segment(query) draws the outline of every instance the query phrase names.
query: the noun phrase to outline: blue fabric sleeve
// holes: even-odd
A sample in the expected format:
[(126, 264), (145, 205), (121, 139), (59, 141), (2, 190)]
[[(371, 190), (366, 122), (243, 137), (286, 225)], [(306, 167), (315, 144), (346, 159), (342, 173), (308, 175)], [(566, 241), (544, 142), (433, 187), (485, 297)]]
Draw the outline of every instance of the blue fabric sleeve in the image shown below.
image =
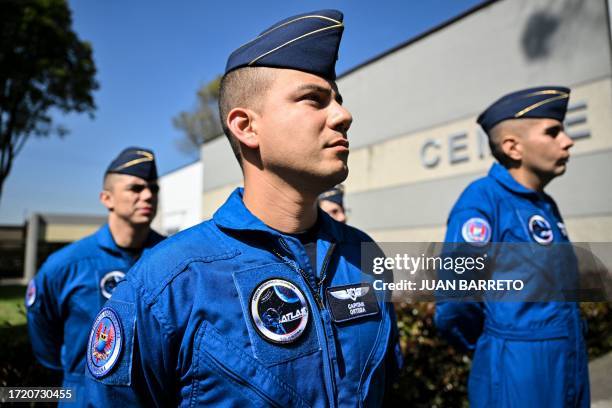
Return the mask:
[(27, 323), (30, 341), (32, 346), (33, 352), (38, 361), (45, 367), (55, 370), (63, 370), (61, 359), (61, 350), (63, 338), (63, 321), (60, 314), (61, 306), (57, 303), (61, 302), (59, 290), (53, 282), (62, 271), (56, 268), (47, 261), (41, 268), (37, 275), (33, 278), (36, 290), (35, 300), (27, 309)]
[[(436, 302), (434, 322), (440, 334), (456, 347), (463, 350), (474, 350), (477, 342), (483, 330), (484, 320), (484, 309), (482, 303), (457, 300), (448, 301), (440, 300)], [(449, 218), (442, 257), (463, 255), (477, 256), (482, 254), (487, 250), (483, 244), (490, 242), (492, 236), (491, 221), (484, 210), (474, 208), (463, 208), (459, 210), (453, 210)], [(452, 278), (453, 271), (439, 271), (439, 278)], [(482, 232), (466, 231), (471, 226), (475, 228), (487, 227), (488, 231)], [(469, 243), (471, 239), (481, 239), (486, 242), (480, 242), (473, 245)], [(463, 278), (471, 278), (464, 274)], [(461, 245), (452, 245), (457, 242)]]

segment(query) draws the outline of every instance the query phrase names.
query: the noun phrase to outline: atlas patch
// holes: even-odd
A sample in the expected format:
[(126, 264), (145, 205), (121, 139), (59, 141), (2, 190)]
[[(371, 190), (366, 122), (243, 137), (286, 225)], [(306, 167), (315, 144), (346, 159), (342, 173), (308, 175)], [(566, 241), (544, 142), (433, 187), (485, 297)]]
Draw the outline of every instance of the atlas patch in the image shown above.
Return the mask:
[(117, 270), (106, 273), (100, 281), (100, 287), (102, 295), (107, 299), (110, 299), (116, 287), (121, 281), (125, 279), (125, 273), (121, 271)]
[(486, 245), (490, 241), (491, 237), (491, 228), (489, 223), (485, 219), (477, 217), (473, 217), (475, 218), (471, 218), (464, 223), (462, 227), (462, 233), (463, 239), (467, 242), (477, 246)]
[(93, 325), (89, 338), (87, 349), (87, 364), (90, 372), (95, 378), (100, 378), (108, 374), (117, 362), (122, 349), (123, 337), (123, 332), (121, 323), (115, 311), (111, 308), (105, 307), (99, 313)]
[(543, 216), (539, 215), (534, 215), (529, 219), (528, 224), (529, 230), (532, 237), (536, 242), (542, 245), (546, 245), (550, 244), (554, 240), (553, 231), (550, 224)]
[(380, 311), (377, 298), (371, 284), (367, 283), (360, 283), (327, 288), (326, 295), (333, 322), (340, 323), (375, 315)]
[(304, 295), (296, 285), (284, 279), (275, 278), (265, 281), (256, 287), (251, 297), (250, 306), (251, 317), (258, 333), (266, 340), (278, 344), (285, 344), (294, 342), (305, 332), (309, 319), (309, 308)]
[(26, 307), (30, 307), (35, 303), (36, 299), (37, 291), (36, 284), (34, 279), (31, 279), (29, 283), (28, 284), (26, 291), (25, 302)]

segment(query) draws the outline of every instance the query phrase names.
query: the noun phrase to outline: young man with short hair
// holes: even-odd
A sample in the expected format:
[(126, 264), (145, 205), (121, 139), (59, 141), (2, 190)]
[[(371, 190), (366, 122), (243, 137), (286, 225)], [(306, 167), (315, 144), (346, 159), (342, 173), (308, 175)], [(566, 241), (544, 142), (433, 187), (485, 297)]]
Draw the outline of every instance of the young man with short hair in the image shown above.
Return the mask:
[[(396, 368), (397, 330), (392, 306), (373, 290), (369, 275), (360, 272), (360, 243), (371, 240), (364, 233), (334, 221), (316, 207), (319, 194), (347, 178), (348, 141), (346, 136), (352, 120), (335, 85), (335, 64), (343, 28), (342, 13), (331, 9), (295, 16), (281, 21), (232, 53), (221, 85), (220, 112), (224, 128), (244, 174), (244, 188), (236, 189), (210, 220), (173, 236), (136, 265), (95, 320), (88, 345), (89, 399), (94, 405), (135, 404), (146, 406), (270, 406), (287, 407), (310, 406), (381, 406), (385, 390)], [(103, 333), (103, 329), (121, 335), (109, 346)]]
[(100, 201), (108, 209), (108, 222), (95, 233), (69, 245), (52, 254), (29, 284), (26, 296), (27, 315), (30, 338), (35, 356), (45, 367), (62, 372), (64, 387), (72, 388), (78, 406), (82, 403), (83, 391), (81, 387), (85, 373), (85, 352), (91, 323), (106, 300), (110, 298), (117, 284), (144, 251), (161, 241), (163, 237), (151, 229), (150, 225), (156, 213), (158, 188), (154, 154), (149, 150), (136, 147), (124, 149), (111, 163), (105, 173)]
[(543, 191), (551, 181), (565, 172), (573, 141), (566, 133), (563, 126), (570, 90), (564, 87), (548, 86), (522, 90), (506, 95), (494, 103), (478, 117), (478, 122), (489, 136), (492, 153), (499, 163), (493, 164), (487, 176), (472, 183), (464, 191), (450, 213), (445, 241), (448, 255), (459, 252), (493, 255), (488, 260), (494, 279), (521, 279), (524, 289), (506, 293), (485, 293), (483, 302), (466, 302), (448, 298), (437, 304), (435, 322), (441, 333), (456, 345), (475, 351), (469, 382), (469, 399), (472, 407), (589, 407), (588, 361), (583, 336), (583, 327), (578, 304), (572, 300), (564, 301), (563, 282), (573, 282), (564, 289), (576, 289), (577, 263), (563, 220), (554, 200)]

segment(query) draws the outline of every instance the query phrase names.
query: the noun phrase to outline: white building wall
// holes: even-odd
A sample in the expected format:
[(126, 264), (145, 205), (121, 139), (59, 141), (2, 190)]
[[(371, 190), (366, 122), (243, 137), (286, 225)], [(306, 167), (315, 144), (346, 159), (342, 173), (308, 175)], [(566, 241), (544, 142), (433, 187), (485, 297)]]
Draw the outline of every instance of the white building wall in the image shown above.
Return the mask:
[(152, 225), (155, 230), (163, 234), (169, 235), (192, 226), (202, 221), (202, 216), (201, 212), (202, 206), (203, 177), (204, 173), (203, 169), (202, 160), (193, 163), (178, 169), (160, 177), (158, 181), (160, 189), (158, 213)]

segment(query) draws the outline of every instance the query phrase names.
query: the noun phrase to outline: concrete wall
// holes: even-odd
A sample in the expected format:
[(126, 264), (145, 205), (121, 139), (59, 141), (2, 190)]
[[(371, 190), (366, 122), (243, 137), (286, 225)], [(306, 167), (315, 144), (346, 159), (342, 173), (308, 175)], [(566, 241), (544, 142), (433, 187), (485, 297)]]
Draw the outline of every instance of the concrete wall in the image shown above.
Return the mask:
[(43, 233), (41, 239), (46, 242), (53, 243), (58, 243), (73, 242), (93, 233), (102, 225), (100, 224), (85, 224), (81, 225), (61, 224), (47, 224), (42, 229)]
[(154, 229), (163, 234), (171, 234), (189, 227), (201, 222), (202, 218), (201, 210), (202, 206), (202, 200), (203, 180), (204, 174), (202, 162), (198, 161), (167, 174), (160, 177), (158, 181), (160, 187), (160, 191), (158, 213), (152, 225)]

